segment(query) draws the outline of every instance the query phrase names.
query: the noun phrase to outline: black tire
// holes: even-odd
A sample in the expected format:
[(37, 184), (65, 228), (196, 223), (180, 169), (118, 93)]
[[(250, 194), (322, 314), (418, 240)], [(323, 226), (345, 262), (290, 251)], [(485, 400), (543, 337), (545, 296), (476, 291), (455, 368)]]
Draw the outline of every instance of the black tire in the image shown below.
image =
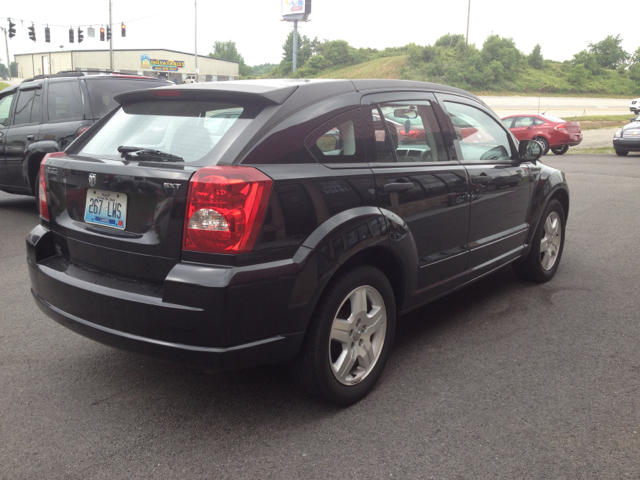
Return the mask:
[(568, 145), (562, 145), (564, 146), (553, 148), (551, 148), (551, 151), (556, 155), (562, 155), (566, 153), (568, 151), (569, 147)]
[[(354, 404), (366, 396), (373, 388), (387, 363), (394, 339), (396, 322), (396, 310), (394, 294), (388, 279), (380, 270), (368, 265), (363, 265), (342, 273), (329, 284), (319, 301), (308, 328), (307, 333), (299, 354), (288, 366), (289, 372), (295, 381), (305, 393), (318, 399), (343, 407)], [(386, 330), (377, 330), (370, 337), (381, 333), (383, 339), (377, 356), (370, 370), (364, 374), (362, 380), (352, 385), (347, 385), (340, 382), (334, 374), (331, 348), (336, 345), (330, 340), (334, 321), (338, 315), (342, 315), (348, 300), (354, 292), (363, 287), (373, 289), (380, 295), (386, 314)], [(351, 352), (354, 348), (354, 343), (350, 343)], [(360, 368), (357, 362), (352, 369)], [(369, 307), (369, 297), (367, 297), (367, 310)], [(352, 338), (352, 329), (348, 338)]]
[(627, 156), (629, 152), (628, 151), (618, 150), (616, 149), (615, 151), (616, 155), (621, 156)]
[[(518, 276), (525, 280), (541, 283), (551, 280), (557, 271), (562, 256), (565, 238), (565, 233), (566, 219), (564, 209), (558, 200), (552, 199), (547, 205), (541, 217), (532, 241), (531, 247), (527, 257), (512, 264), (515, 272)], [(554, 262), (551, 268), (545, 269), (543, 265), (543, 253), (541, 253), (541, 243), (542, 239), (545, 234), (545, 225), (546, 221), (554, 212), (559, 218), (560, 235), (561, 235)]]
[(542, 149), (543, 151), (542, 156), (546, 155), (548, 153), (549, 149), (549, 144), (547, 140), (543, 137), (538, 137), (534, 139), (542, 144)]

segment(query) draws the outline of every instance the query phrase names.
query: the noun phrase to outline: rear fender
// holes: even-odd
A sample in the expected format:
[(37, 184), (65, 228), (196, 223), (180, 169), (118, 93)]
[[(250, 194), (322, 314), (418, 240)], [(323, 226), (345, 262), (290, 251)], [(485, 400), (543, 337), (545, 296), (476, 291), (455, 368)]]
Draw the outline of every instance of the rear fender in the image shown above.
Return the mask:
[(403, 279), (402, 298), (398, 298), (398, 307), (415, 291), (417, 278), (417, 251), (414, 240), (407, 226), (400, 217), (389, 211), (375, 207), (359, 207), (342, 212), (330, 218), (316, 229), (304, 242), (302, 246), (317, 251), (317, 263), (308, 263), (303, 270), (313, 269), (300, 275), (295, 284), (290, 302), (290, 310), (297, 305), (306, 304), (302, 318), (301, 331), (306, 328), (326, 287), (342, 266), (380, 248), (390, 251), (401, 266)]

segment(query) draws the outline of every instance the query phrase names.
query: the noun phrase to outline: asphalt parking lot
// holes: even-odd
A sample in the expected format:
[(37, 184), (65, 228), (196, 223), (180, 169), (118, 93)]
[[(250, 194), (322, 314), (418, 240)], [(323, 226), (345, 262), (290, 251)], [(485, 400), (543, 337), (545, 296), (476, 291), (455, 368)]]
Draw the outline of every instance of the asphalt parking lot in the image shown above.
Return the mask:
[(341, 411), (306, 398), (292, 386), (281, 368), (272, 367), (222, 374), (210, 374), (117, 351), (78, 336), (43, 316), (30, 295), (23, 239), (37, 221), (33, 198), (0, 194), (0, 479), (270, 478), (603, 479), (640, 478), (640, 220), (640, 154), (626, 157), (611, 155), (546, 156), (543, 161), (566, 172), (572, 196), (564, 255), (557, 275), (549, 284), (523, 284), (508, 268), (403, 318), (388, 367), (373, 393), (357, 405)]

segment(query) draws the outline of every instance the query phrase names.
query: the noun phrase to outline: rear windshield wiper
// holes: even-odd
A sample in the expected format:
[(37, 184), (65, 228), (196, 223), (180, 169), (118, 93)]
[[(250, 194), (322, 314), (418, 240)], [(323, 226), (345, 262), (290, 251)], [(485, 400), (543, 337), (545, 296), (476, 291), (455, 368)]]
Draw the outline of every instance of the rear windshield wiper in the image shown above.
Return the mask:
[(134, 159), (142, 157), (149, 158), (156, 158), (164, 162), (184, 162), (183, 158), (172, 154), (153, 149), (123, 145), (118, 147), (117, 149), (121, 154), (122, 157), (129, 159)]

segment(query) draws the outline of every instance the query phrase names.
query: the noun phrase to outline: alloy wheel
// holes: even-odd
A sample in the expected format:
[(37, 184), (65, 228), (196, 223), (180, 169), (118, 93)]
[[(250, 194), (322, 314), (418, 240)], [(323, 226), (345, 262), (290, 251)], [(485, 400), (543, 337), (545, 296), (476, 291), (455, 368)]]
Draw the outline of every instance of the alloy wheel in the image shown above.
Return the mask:
[(544, 222), (543, 233), (540, 244), (540, 256), (543, 269), (548, 271), (552, 269), (557, 259), (562, 240), (562, 234), (561, 219), (557, 212), (552, 211)]
[(351, 292), (342, 303), (333, 321), (330, 333), (329, 352), (329, 359), (333, 375), (341, 384), (349, 386), (361, 382), (373, 369), (381, 354), (385, 339), (387, 327), (387, 317), (385, 305), (382, 297), (376, 289), (370, 286), (360, 286)]

